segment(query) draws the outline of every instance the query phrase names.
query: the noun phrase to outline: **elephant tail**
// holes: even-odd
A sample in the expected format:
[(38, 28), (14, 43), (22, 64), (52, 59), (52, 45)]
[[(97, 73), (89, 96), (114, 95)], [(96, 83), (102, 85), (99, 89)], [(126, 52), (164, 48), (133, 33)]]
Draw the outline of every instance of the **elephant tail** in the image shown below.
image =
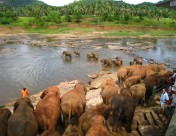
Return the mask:
[(72, 115), (71, 111), (72, 109), (70, 105), (70, 107), (68, 117), (68, 122), (70, 125), (71, 121), (71, 113)]

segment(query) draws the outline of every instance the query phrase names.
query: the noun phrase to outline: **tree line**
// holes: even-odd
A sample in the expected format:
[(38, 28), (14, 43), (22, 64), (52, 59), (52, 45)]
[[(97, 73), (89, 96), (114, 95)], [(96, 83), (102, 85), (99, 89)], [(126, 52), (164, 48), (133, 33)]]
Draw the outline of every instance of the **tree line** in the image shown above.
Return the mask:
[(121, 24), (127, 24), (131, 20), (135, 21), (139, 23), (146, 19), (150, 20), (155, 19), (159, 21), (164, 18), (167, 18), (173, 21), (171, 22), (176, 25), (175, 21), (176, 19), (176, 11), (172, 9), (157, 7), (153, 4), (153, 5), (148, 3), (136, 5), (132, 5), (125, 3), (121, 1), (105, 0), (80, 0), (72, 3), (68, 5), (60, 7), (50, 6), (42, 4), (18, 7), (14, 7), (8, 8), (4, 6), (0, 6), (0, 24), (9, 24), (18, 20), (18, 17), (27, 17), (31, 18), (29, 22), (29, 24), (33, 24), (31, 23), (37, 24), (42, 26), (43, 25), (49, 22), (54, 22), (52, 23), (58, 24), (62, 22), (62, 16), (66, 22), (70, 22), (74, 21), (78, 23), (82, 21), (80, 20), (86, 16), (90, 16), (95, 18), (95, 20), (98, 19), (99, 21), (114, 22)]

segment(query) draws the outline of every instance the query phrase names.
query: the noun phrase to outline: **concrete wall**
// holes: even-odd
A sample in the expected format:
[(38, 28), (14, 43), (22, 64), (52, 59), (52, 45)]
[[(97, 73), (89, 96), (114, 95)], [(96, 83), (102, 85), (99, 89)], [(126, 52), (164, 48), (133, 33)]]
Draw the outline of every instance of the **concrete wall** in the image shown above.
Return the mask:
[(176, 110), (175, 110), (171, 119), (170, 123), (166, 132), (165, 136), (176, 136)]

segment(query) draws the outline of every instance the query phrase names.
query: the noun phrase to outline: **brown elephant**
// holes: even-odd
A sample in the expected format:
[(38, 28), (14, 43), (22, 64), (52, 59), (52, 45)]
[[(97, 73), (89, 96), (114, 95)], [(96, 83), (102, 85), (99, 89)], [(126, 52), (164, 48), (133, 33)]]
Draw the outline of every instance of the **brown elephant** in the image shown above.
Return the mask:
[(132, 95), (132, 93), (130, 89), (126, 87), (124, 87), (120, 90), (120, 94), (126, 96), (131, 97)]
[(37, 120), (39, 127), (39, 133), (41, 133), (45, 131), (50, 131), (50, 133), (54, 132), (56, 129), (58, 121), (59, 121), (61, 112), (60, 107), (60, 91), (58, 87), (55, 86), (49, 87), (48, 86), (47, 90), (43, 91), (40, 97), (42, 99), (37, 103), (35, 111), (35, 116)]
[(141, 77), (141, 76), (136, 75), (134, 76), (129, 77), (124, 81), (126, 82), (124, 82), (127, 88), (129, 88), (133, 85), (139, 83), (140, 83)]
[(158, 73), (153, 74), (155, 75), (151, 75), (145, 78), (144, 81), (146, 88), (146, 98), (149, 99), (152, 95), (152, 91), (154, 86), (158, 86), (162, 83), (164, 82), (162, 77), (160, 77)]
[(132, 131), (131, 126), (132, 121), (134, 114), (135, 106), (136, 108), (137, 104), (133, 98), (131, 97), (126, 96), (119, 94), (121, 95), (115, 95), (112, 99), (111, 103), (112, 109), (113, 123), (114, 121), (113, 126), (114, 124), (113, 129), (113, 131), (117, 131), (117, 127), (120, 126), (124, 126), (127, 132), (130, 133)]
[(68, 126), (66, 125), (71, 124), (71, 119), (74, 115), (75, 119), (75, 123), (77, 124), (80, 116), (81, 116), (85, 109), (86, 104), (86, 100), (85, 96), (87, 91), (86, 86), (86, 85), (82, 83), (77, 83), (79, 84), (76, 84), (75, 88), (64, 94), (61, 99), (61, 108), (63, 116), (65, 122), (65, 126)]
[(100, 63), (101, 61), (102, 63), (102, 65), (107, 66), (112, 66), (112, 64), (113, 64), (111, 59), (101, 59)]
[(90, 52), (88, 55), (87, 53), (87, 58), (90, 59), (94, 58), (93, 57), (93, 56)]
[(110, 104), (111, 100), (113, 96), (120, 93), (120, 89), (119, 86), (115, 86), (115, 80), (114, 83), (112, 83), (109, 81), (102, 87), (102, 90), (101, 94), (103, 99), (103, 103), (106, 104)]
[(138, 64), (133, 64), (135, 65), (128, 66), (128, 75), (127, 76), (129, 77), (133, 75), (133, 72), (138, 70), (142, 68), (142, 66)]
[(123, 63), (123, 62), (122, 58), (118, 57), (115, 58), (115, 59), (120, 62), (121, 66)]
[(146, 87), (144, 83), (143, 82), (142, 80), (141, 83), (137, 84), (134, 85), (130, 87), (130, 89), (132, 93), (133, 98), (139, 103), (141, 103), (145, 101), (146, 89)]
[(96, 115), (101, 115), (106, 119), (107, 119), (111, 111), (111, 106), (109, 105), (103, 104), (99, 104), (101, 105), (97, 105), (93, 107), (92, 107), (82, 114), (79, 120), (79, 127), (84, 135), (87, 133), (91, 126), (91, 119)]
[(142, 64), (142, 58), (137, 56), (133, 58), (135, 59), (134, 60), (135, 64), (143, 65)]
[(118, 60), (114, 60), (112, 61), (115, 66), (121, 66), (123, 64), (122, 61)]
[(90, 53), (92, 54), (92, 57), (93, 59), (98, 61), (98, 54), (94, 52)]
[(74, 51), (74, 53), (76, 56), (80, 56), (80, 52), (78, 51)]
[(63, 51), (62, 56), (65, 55), (63, 56), (67, 57), (71, 59), (72, 57), (72, 53), (69, 51)]
[(129, 71), (128, 67), (121, 67), (117, 72), (117, 76), (119, 85), (123, 85), (122, 84), (127, 77), (127, 76), (129, 72)]
[(25, 98), (19, 98), (14, 105), (13, 111), (13, 115), (9, 118), (8, 123), (7, 135), (10, 136), (36, 136), (38, 133), (38, 126), (34, 113), (34, 108), (32, 104), (30, 99), (27, 97), (23, 97)]
[(7, 136), (7, 130), (8, 120), (11, 116), (12, 115), (11, 111), (7, 108), (2, 108), (4, 109), (0, 109), (0, 135), (3, 136)]
[(141, 79), (144, 79), (146, 75), (146, 69), (142, 67), (139, 68), (134, 70), (132, 74), (132, 76), (141, 76)]
[(130, 66), (134, 65), (134, 61), (131, 61), (129, 62)]
[(92, 121), (91, 126), (89, 130), (86, 135), (87, 136), (109, 136), (109, 133), (107, 128), (105, 124), (105, 118), (103, 116), (99, 115), (96, 115), (92, 118), (91, 123)]

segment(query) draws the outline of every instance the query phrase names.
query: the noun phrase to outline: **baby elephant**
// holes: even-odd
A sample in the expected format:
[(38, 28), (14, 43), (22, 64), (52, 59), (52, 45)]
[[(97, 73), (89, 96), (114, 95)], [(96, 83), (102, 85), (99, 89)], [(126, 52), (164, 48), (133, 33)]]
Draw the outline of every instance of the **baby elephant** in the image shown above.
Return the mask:
[(69, 51), (63, 51), (62, 56), (64, 55), (65, 57), (72, 58), (72, 53)]

